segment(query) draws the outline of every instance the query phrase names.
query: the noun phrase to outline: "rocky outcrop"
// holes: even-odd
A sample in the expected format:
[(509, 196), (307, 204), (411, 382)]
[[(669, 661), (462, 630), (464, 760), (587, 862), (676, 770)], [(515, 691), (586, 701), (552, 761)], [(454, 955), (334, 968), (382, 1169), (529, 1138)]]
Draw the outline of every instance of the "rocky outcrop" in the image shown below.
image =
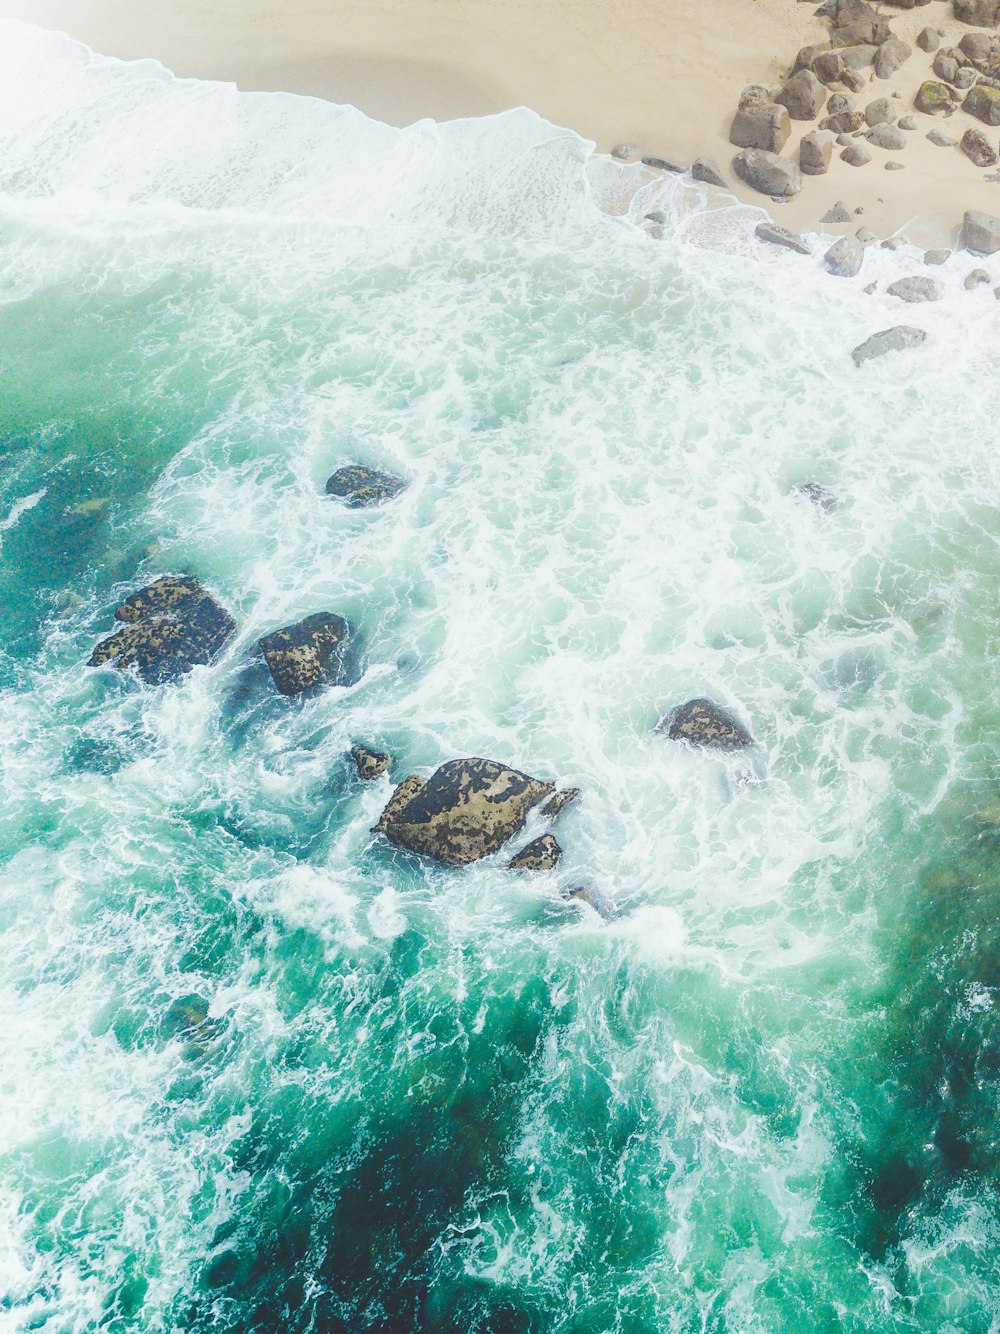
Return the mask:
[(557, 868), (562, 856), (562, 848), (553, 835), (545, 834), (530, 843), (508, 862), (509, 869), (521, 871), (548, 871)]
[(864, 259), (864, 244), (855, 237), (840, 237), (830, 248), (824, 257), (824, 266), (833, 276), (854, 277), (859, 273)]
[(895, 297), (908, 303), (914, 304), (940, 300), (943, 295), (943, 289), (935, 280), (926, 277), (917, 276), (903, 278), (892, 283), (886, 290), (888, 295)]
[(478, 758), (458, 759), (442, 765), (427, 781), (415, 776), (407, 778), (395, 791), (373, 832), (384, 835), (393, 845), (454, 865), (466, 865), (496, 852), (522, 828), (531, 809), (553, 793), (554, 785), (531, 777), (495, 761)]
[(678, 706), (660, 720), (656, 730), (664, 733), (672, 740), (684, 741), (696, 746), (729, 751), (743, 749), (753, 744), (753, 736), (731, 713), (709, 699), (697, 698)]
[(977, 211), (969, 211), (964, 215), (962, 235), (962, 242), (966, 249), (978, 254), (987, 255), (993, 254), (1000, 250), (1000, 218)]
[(881, 357), (891, 352), (909, 349), (918, 346), (926, 340), (927, 335), (925, 331), (907, 326), (897, 326), (873, 335), (853, 350), (851, 355), (855, 363), (859, 367), (867, 362)]
[(326, 494), (341, 500), (351, 509), (377, 505), (393, 498), (406, 488), (406, 483), (403, 479), (382, 471), (359, 465), (349, 465), (339, 469), (331, 475), (326, 484)]
[(315, 687), (341, 684), (345, 678), (345, 658), (351, 629), (344, 619), (332, 613), (322, 612), (310, 616), (299, 622), (276, 631), (260, 639), (259, 643), (275, 685), (282, 695), (294, 696)]
[(577, 801), (581, 795), (581, 789), (574, 787), (568, 787), (557, 791), (541, 808), (541, 814), (547, 818), (554, 821), (566, 807)]
[(774, 198), (790, 197), (800, 193), (802, 186), (802, 175), (796, 164), (771, 152), (755, 149), (747, 149), (735, 156), (733, 165), (737, 175), (754, 190)]
[(196, 578), (188, 576), (166, 576), (138, 590), (115, 610), (114, 617), (123, 627), (98, 644), (89, 659), (89, 666), (112, 665), (123, 671), (133, 670), (146, 684), (161, 684), (175, 679), (197, 666), (211, 663), (235, 632), (236, 623), (227, 611), (209, 595)]
[(755, 235), (758, 239), (766, 243), (790, 250), (803, 255), (808, 255), (812, 252), (809, 246), (800, 235), (770, 222), (762, 222), (755, 227)]
[(353, 744), (350, 753), (360, 779), (364, 782), (374, 781), (387, 772), (390, 766), (390, 759), (388, 755), (359, 744)]

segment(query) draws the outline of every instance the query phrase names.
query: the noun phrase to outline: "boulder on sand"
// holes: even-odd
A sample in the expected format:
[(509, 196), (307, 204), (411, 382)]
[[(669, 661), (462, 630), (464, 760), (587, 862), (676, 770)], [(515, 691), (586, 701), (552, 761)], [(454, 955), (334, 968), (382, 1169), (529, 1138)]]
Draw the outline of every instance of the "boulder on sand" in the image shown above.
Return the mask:
[(676, 707), (661, 719), (656, 730), (664, 733), (672, 740), (684, 741), (697, 746), (729, 751), (743, 749), (753, 744), (753, 736), (733, 715), (711, 700), (696, 698)]
[(784, 106), (792, 119), (808, 121), (816, 118), (822, 109), (827, 95), (824, 85), (810, 69), (801, 69), (791, 77), (775, 99), (775, 103)]
[(950, 116), (956, 110), (957, 104), (952, 91), (947, 84), (934, 80), (925, 80), (915, 94), (914, 105), (916, 110), (929, 115)]
[(746, 149), (734, 157), (733, 165), (737, 175), (754, 190), (775, 198), (795, 196), (802, 190), (802, 174), (795, 163), (772, 152), (755, 149)]
[(978, 84), (970, 89), (963, 103), (963, 109), (988, 125), (993, 126), (1000, 125), (1000, 88), (992, 87), (985, 84)]
[(1000, 0), (954, 0), (954, 14), (957, 19), (972, 26), (993, 27), (1000, 26)]
[(824, 131), (815, 130), (804, 135), (800, 143), (799, 165), (802, 173), (811, 176), (825, 174), (831, 162), (834, 143), (833, 136)]
[(404, 480), (391, 474), (361, 465), (348, 465), (335, 471), (326, 483), (326, 493), (343, 501), (350, 509), (376, 505), (395, 497), (407, 486)]
[(730, 132), (730, 142), (738, 148), (763, 150), (778, 154), (790, 137), (790, 120), (788, 110), (770, 100), (756, 88), (745, 92), (733, 121)]
[(285, 696), (294, 696), (316, 686), (341, 684), (345, 676), (345, 658), (350, 632), (347, 622), (341, 616), (322, 611), (261, 638), (259, 644), (278, 691)]
[(998, 160), (998, 155), (984, 132), (970, 127), (964, 133), (961, 142), (961, 149), (975, 165), (983, 168), (995, 165)]
[(213, 599), (195, 578), (188, 576), (164, 576), (134, 593), (114, 611), (115, 618), (123, 627), (96, 646), (88, 662), (89, 667), (110, 664), (121, 670), (133, 670), (146, 684), (160, 684), (177, 678), (196, 666), (210, 664), (236, 630), (236, 623), (229, 613)]
[(373, 832), (383, 834), (393, 845), (454, 865), (465, 865), (494, 853), (521, 830), (531, 809), (553, 793), (554, 786), (494, 761), (478, 758), (453, 760), (443, 765), (427, 780), (411, 775), (396, 789)]
[(725, 187), (727, 183), (717, 163), (712, 159), (705, 157), (697, 157), (691, 166), (691, 174), (693, 179), (719, 187)]

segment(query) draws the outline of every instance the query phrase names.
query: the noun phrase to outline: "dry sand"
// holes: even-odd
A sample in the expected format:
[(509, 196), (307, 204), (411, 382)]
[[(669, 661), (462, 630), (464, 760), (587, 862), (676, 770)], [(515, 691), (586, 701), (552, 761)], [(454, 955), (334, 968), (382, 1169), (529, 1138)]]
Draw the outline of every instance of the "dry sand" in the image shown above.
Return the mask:
[[(0, 0), (0, 14), (64, 30), (105, 54), (129, 58), (154, 56), (180, 75), (235, 81), (241, 88), (307, 93), (353, 104), (390, 124), (482, 114), (523, 104), (595, 141), (603, 151), (622, 141), (635, 141), (646, 155), (714, 157), (731, 177), (728, 129), (742, 87), (758, 81), (777, 86), (800, 46), (825, 35), (812, 4), (794, 0), (285, 0), (280, 8), (266, 0)], [(925, 134), (937, 124), (956, 138), (974, 121), (961, 112), (943, 123), (921, 116), (905, 151), (893, 155), (874, 148), (874, 161), (858, 170), (836, 159), (827, 177), (809, 179), (797, 200), (772, 209), (780, 223), (811, 229), (835, 199), (864, 210), (863, 222), (885, 235), (905, 227), (908, 237), (929, 244), (952, 240), (966, 207), (1000, 213), (1000, 187), (955, 148), (935, 148)], [(928, 22), (960, 35), (947, 0), (934, 0), (909, 12), (889, 11), (895, 31), (909, 41)], [(871, 82), (871, 98), (899, 92), (901, 112), (912, 110), (913, 92), (928, 72), (931, 58), (918, 50), (894, 79)], [(734, 180), (734, 193), (750, 202), (768, 203)], [(785, 151), (794, 155), (798, 136), (812, 126), (793, 122), (795, 132)], [(889, 159), (905, 163), (905, 171), (885, 172)]]

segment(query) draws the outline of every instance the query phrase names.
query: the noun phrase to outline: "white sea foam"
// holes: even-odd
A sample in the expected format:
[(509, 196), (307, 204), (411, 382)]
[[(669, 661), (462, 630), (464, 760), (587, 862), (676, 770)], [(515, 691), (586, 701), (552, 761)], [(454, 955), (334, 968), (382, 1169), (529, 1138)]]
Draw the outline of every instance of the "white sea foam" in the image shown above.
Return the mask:
[[(0, 223), (8, 259), (7, 309), (35, 313), (52, 290), (96, 315), (87, 333), (133, 325), (143, 404), (191, 403), (191, 431), (127, 518), (128, 535), (156, 545), (141, 574), (192, 568), (236, 613), (240, 631), (220, 661), (168, 689), (140, 690), (80, 669), (114, 602), (90, 596), (47, 630), (27, 691), (0, 694), (0, 837), (8, 854), (0, 895), (8, 964), (0, 995), (0, 1086), (2, 1282), (25, 1319), (48, 1302), (52, 1330), (92, 1328), (118, 1282), (115, 1246), (155, 1260), (143, 1327), (171, 1328), (218, 1233), (251, 1188), (238, 1146), (290, 1094), (315, 1102), (345, 1162), (359, 1151), (338, 1120), (371, 1095), (400, 1115), (434, 1083), (433, 1055), (472, 1047), (492, 1015), (540, 978), (559, 1001), (537, 1084), (526, 1093), (509, 1167), (532, 1187), (471, 1197), (439, 1244), (461, 1271), (500, 1287), (597, 1300), (574, 1266), (585, 1249), (590, 1194), (658, 1218), (658, 1245), (642, 1272), (619, 1276), (622, 1300), (650, 1301), (668, 1328), (789, 1329), (768, 1318), (767, 1281), (829, 1265), (833, 1285), (857, 1273), (856, 1257), (816, 1215), (845, 1111), (833, 1069), (880, 960), (876, 936), (885, 894), (905, 894), (876, 870), (891, 829), (910, 829), (985, 765), (970, 731), (993, 715), (997, 689), (983, 676), (982, 627), (996, 634), (996, 301), (962, 289), (963, 259), (939, 269), (945, 298), (916, 312), (863, 287), (916, 269), (914, 253), (870, 250), (858, 280), (834, 280), (813, 261), (761, 248), (750, 208), (704, 211), (696, 187), (617, 167), (530, 112), (398, 131), (328, 103), (174, 79), (159, 66), (103, 60), (64, 38), (8, 24), (0, 50)], [(370, 835), (389, 785), (354, 785), (344, 753), (358, 739), (391, 752), (394, 778), (462, 754), (486, 754), (585, 791), (556, 827), (566, 858), (553, 876), (511, 877), (499, 857), (461, 872), (386, 860)], [(359, 681), (293, 706), (245, 682), (260, 634), (322, 608), (348, 616), (365, 648)], [(696, 754), (654, 732), (668, 707), (701, 694), (736, 708), (758, 739), (749, 759)], [(378, 511), (346, 511), (322, 493), (327, 474), (356, 459), (397, 469), (410, 484)], [(205, 996), (230, 1045), (214, 1064), (161, 1038), (162, 1011), (189, 992)], [(908, 1251), (914, 1283), (951, 1265), (973, 1212), (957, 1207)], [(924, 348), (857, 370), (848, 349), (896, 321), (927, 329)], [(619, 1140), (572, 1154), (574, 1099), (592, 1077)], [(23, 1211), (58, 1192), (67, 1200), (55, 1250), (45, 1259)], [(81, 736), (119, 748), (113, 775), (66, 763)], [(420, 964), (391, 996), (380, 971), (410, 937), (421, 940)], [(871, 1309), (903, 1320), (905, 1302), (872, 1267)], [(609, 920), (562, 903), (560, 891), (591, 886)], [(796, 489), (814, 480), (840, 498), (826, 513)], [(651, 240), (641, 221), (654, 206), (669, 215), (663, 241)], [(115, 367), (95, 392), (126, 395)]]

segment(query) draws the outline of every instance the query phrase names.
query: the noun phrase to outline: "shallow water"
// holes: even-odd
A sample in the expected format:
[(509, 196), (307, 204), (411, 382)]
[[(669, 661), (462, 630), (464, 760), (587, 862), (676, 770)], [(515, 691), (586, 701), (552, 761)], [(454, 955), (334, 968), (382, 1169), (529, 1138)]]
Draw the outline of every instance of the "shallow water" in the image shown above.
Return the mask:
[[(996, 300), (961, 290), (968, 258), (943, 269), (944, 301), (904, 309), (862, 286), (920, 268), (916, 253), (871, 252), (854, 283), (754, 243), (749, 210), (706, 210), (695, 189), (672, 179), (650, 187), (529, 113), (398, 132), (324, 103), (170, 79), (159, 67), (103, 61), (64, 39), (9, 25), (0, 57), (0, 376), (2, 651), (0, 809), (0, 1328), (64, 1331), (784, 1331), (997, 1330), (1000, 1038), (994, 1018), (1000, 837), (996, 410)], [(392, 784), (358, 785), (345, 754), (354, 740), (390, 751), (394, 777), (479, 753), (585, 791), (556, 827), (566, 857), (555, 874), (514, 877), (498, 858), (460, 871), (419, 863), (368, 835)], [(170, 688), (150, 689), (83, 665), (123, 593), (165, 571), (195, 572), (237, 616), (240, 632), (221, 660)], [(299, 703), (275, 696), (252, 666), (259, 635), (319, 609), (346, 616), (364, 644), (358, 681)], [(696, 694), (729, 704), (758, 738), (748, 758), (698, 755), (653, 733), (662, 712)], [(409, 477), (403, 496), (377, 511), (349, 511), (322, 494), (328, 473), (359, 460)], [(928, 329), (922, 349), (856, 371), (848, 349), (897, 321)], [(193, 994), (209, 1002), (209, 1022), (187, 1036), (170, 1021), (171, 1002)], [(810, 481), (840, 498), (828, 513), (796, 491)], [(662, 242), (641, 221), (654, 206), (669, 215)], [(604, 913), (561, 897), (588, 884)]]

